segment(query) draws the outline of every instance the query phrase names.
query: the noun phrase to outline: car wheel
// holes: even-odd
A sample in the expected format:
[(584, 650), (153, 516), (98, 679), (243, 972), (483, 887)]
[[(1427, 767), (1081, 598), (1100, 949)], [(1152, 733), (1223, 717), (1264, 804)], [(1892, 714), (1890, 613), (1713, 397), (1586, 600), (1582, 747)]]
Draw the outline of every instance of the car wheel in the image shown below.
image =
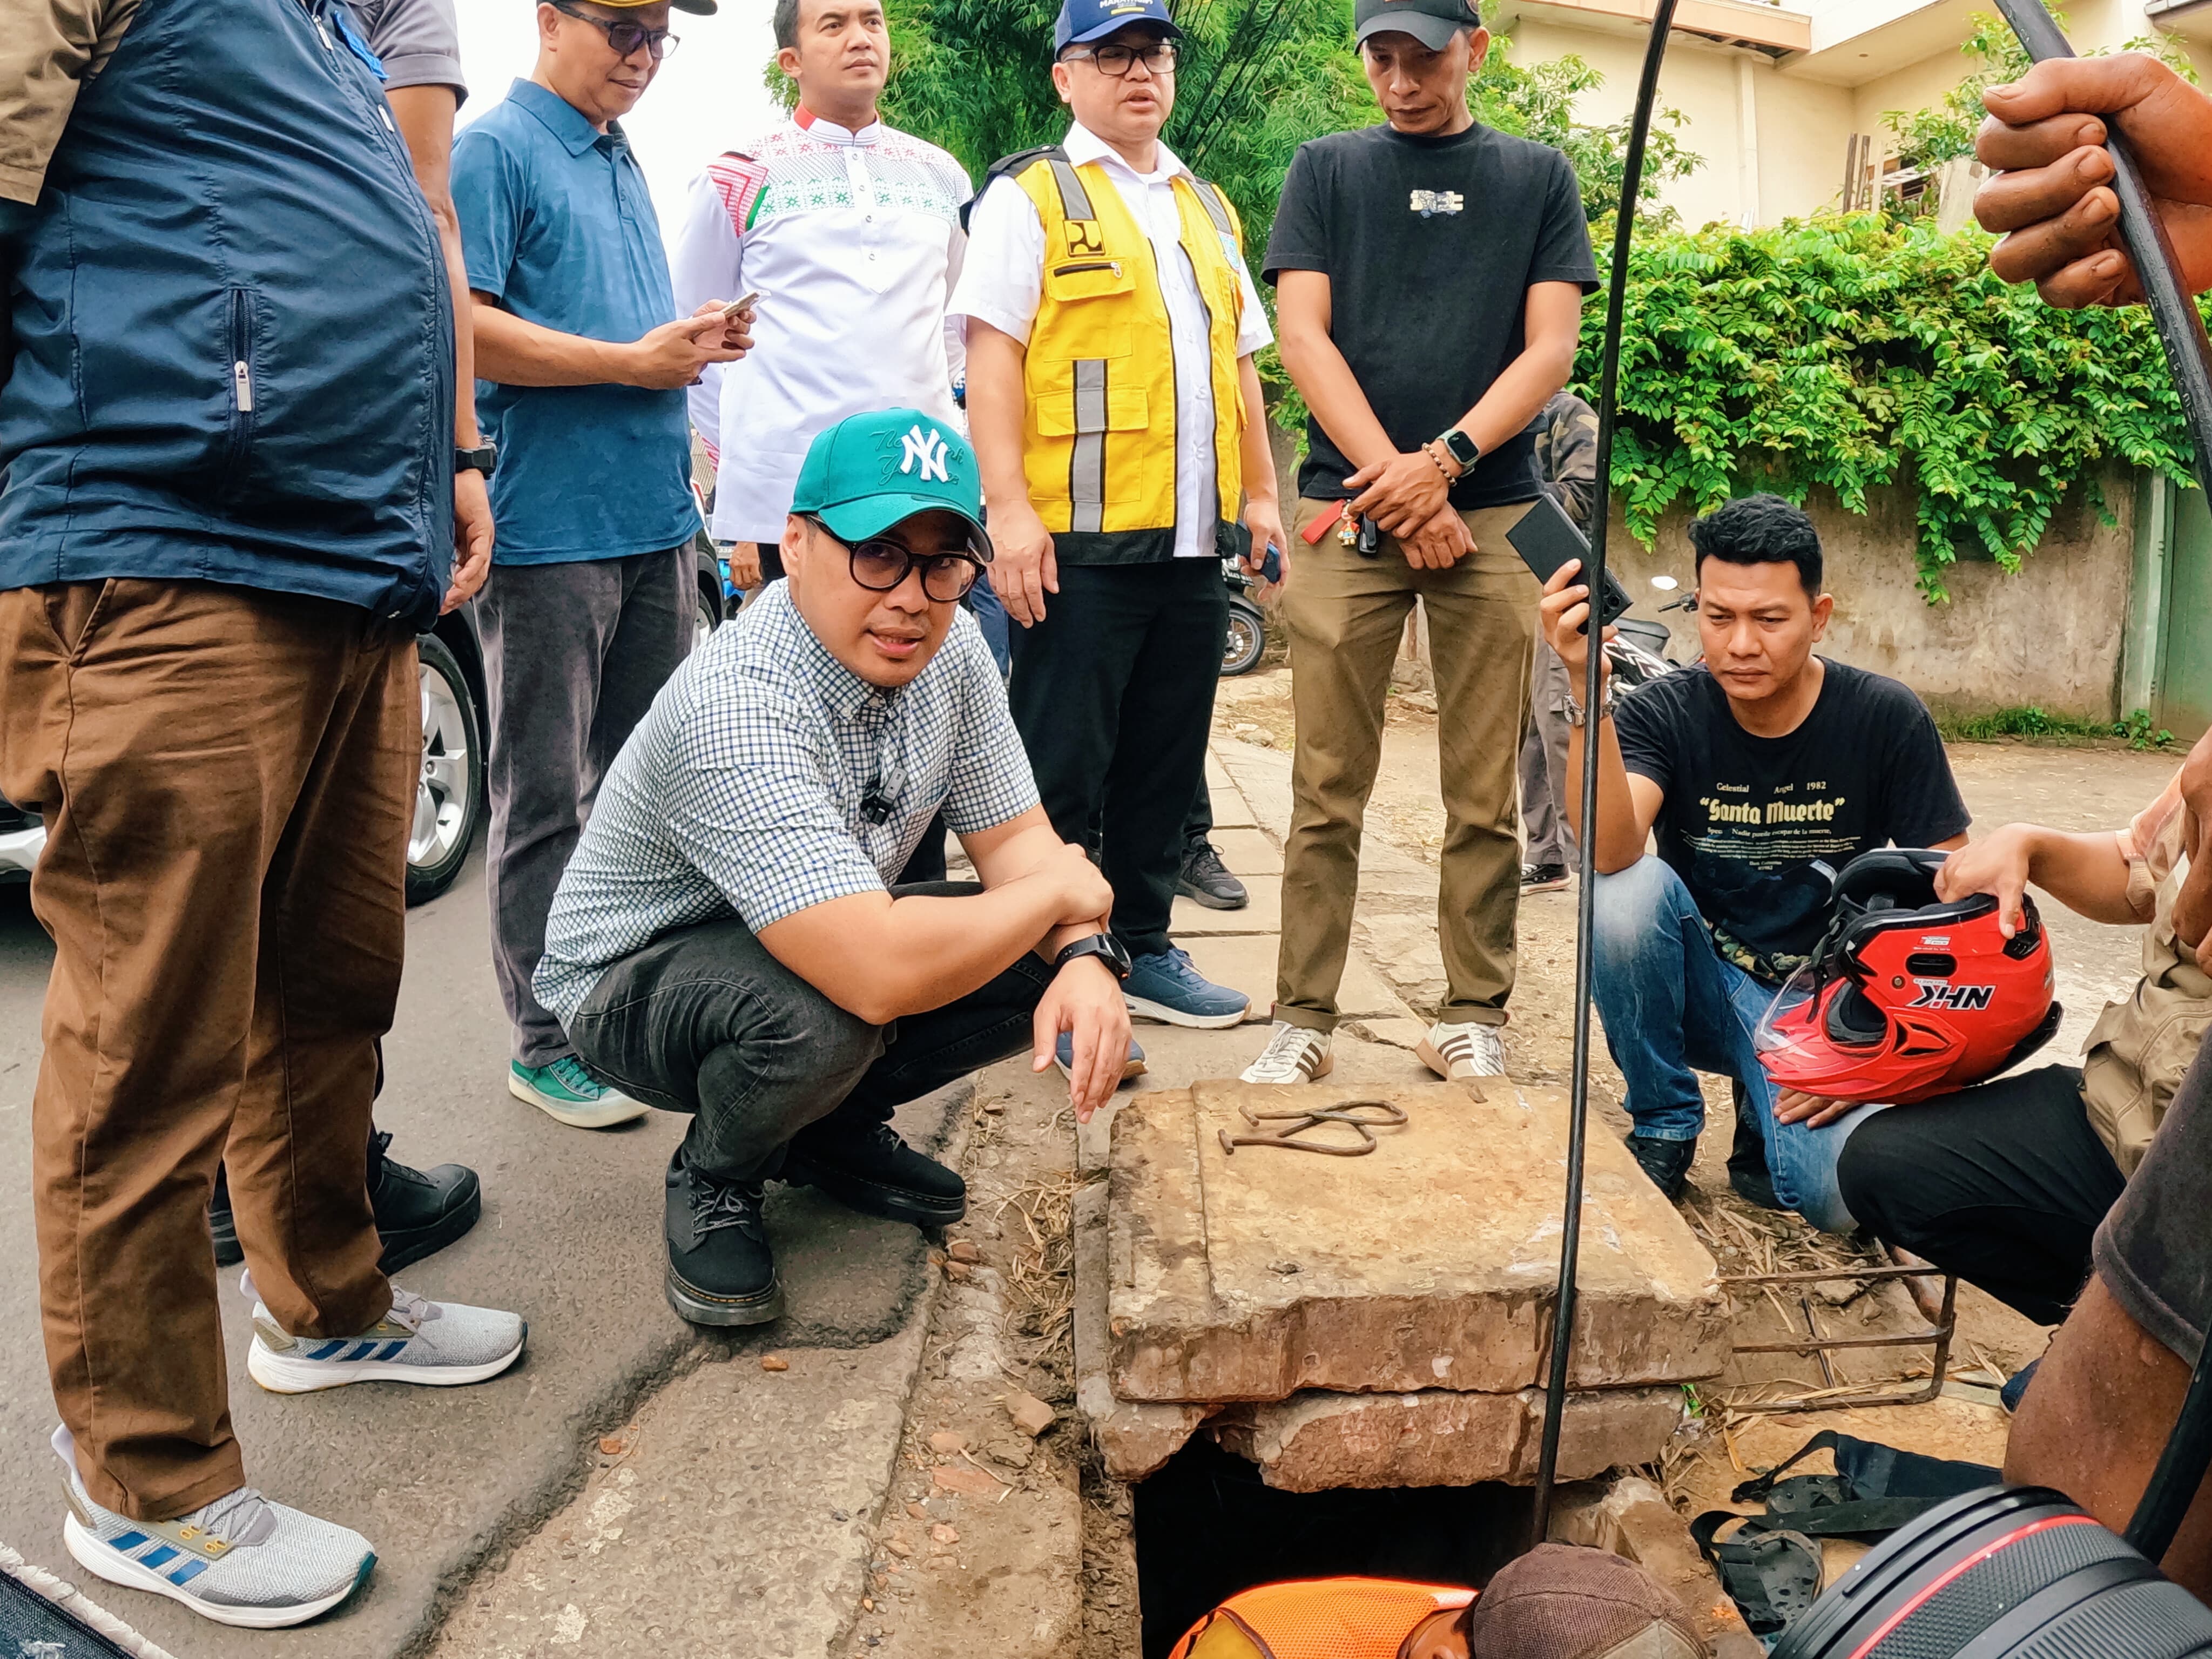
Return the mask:
[(720, 621), (720, 616), (702, 586), (696, 593), (694, 651), (703, 646)]
[(1237, 676), (1249, 672), (1258, 665), (1266, 650), (1267, 638), (1264, 619), (1258, 608), (1232, 597), (1230, 602), (1228, 623), (1220, 673), (1224, 676)]
[(405, 897), (409, 905), (420, 904), (444, 892), (456, 878), (487, 809), (484, 758), (474, 694), (457, 658), (441, 640), (428, 633), (418, 637), (422, 736), (421, 767), (408, 847)]

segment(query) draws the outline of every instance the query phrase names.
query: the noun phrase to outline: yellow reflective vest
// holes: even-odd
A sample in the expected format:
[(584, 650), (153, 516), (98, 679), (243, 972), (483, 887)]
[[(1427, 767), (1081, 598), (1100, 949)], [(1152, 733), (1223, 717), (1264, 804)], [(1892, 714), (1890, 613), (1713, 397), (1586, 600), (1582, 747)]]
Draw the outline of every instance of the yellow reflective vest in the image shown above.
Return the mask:
[[(1081, 564), (1146, 562), (1172, 558), (1176, 514), (1176, 378), (1167, 308), (1151, 242), (1100, 164), (1073, 165), (1057, 147), (1009, 159), (992, 170), (1012, 178), (1035, 204), (1046, 234), (1040, 305), (1032, 325), (1025, 358), (1024, 464), (1030, 501), (1053, 537), (1059, 562)], [(1244, 416), (1237, 345), (1243, 321), (1241, 228), (1218, 188), (1183, 173), (1173, 179), (1182, 243), (1208, 315), (1220, 539), (1238, 520), (1242, 507), (1241, 449)]]

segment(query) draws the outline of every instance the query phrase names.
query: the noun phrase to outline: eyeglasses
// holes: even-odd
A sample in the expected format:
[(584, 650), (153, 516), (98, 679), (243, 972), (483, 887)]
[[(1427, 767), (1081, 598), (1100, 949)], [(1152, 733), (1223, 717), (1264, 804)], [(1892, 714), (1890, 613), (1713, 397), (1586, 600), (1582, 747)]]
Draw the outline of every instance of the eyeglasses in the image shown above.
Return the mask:
[[(872, 592), (887, 592), (902, 586), (910, 572), (919, 568), (925, 597), (936, 603), (952, 603), (965, 598), (981, 573), (982, 564), (975, 552), (921, 555), (888, 538), (873, 538), (848, 546), (848, 568), (856, 584)], [(819, 519), (809, 514), (801, 515), (810, 526), (836, 542), (839, 539)]]
[(1160, 40), (1141, 47), (1113, 43), (1065, 54), (1068, 58), (1086, 58), (1092, 61), (1102, 74), (1116, 78), (1125, 77), (1139, 59), (1152, 75), (1164, 76), (1175, 73), (1178, 55), (1177, 47), (1172, 41)]
[(546, 0), (555, 9), (566, 15), (591, 24), (605, 33), (611, 49), (622, 58), (629, 58), (643, 46), (655, 62), (664, 59), (678, 46), (681, 38), (666, 30), (650, 30), (629, 21), (610, 22), (576, 9), (556, 0)]

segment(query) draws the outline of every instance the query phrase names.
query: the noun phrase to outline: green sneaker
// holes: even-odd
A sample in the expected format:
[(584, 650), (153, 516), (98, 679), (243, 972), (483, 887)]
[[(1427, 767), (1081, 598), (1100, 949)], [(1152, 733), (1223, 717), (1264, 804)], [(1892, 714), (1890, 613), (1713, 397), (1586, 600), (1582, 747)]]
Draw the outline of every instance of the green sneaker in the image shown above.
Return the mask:
[(527, 1066), (518, 1061), (510, 1062), (509, 1089), (514, 1097), (537, 1106), (559, 1122), (570, 1127), (594, 1129), (613, 1127), (644, 1115), (648, 1107), (602, 1084), (576, 1055), (568, 1054), (544, 1066)]

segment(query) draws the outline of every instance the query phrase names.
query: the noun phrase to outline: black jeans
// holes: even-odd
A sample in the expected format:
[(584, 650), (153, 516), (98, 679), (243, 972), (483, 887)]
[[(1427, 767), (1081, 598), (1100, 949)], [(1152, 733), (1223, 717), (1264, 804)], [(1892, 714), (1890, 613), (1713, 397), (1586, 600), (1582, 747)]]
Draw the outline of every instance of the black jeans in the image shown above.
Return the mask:
[(2088, 1123), (2076, 1068), (2052, 1065), (1939, 1099), (1879, 1112), (1860, 1122), (1844, 1147), (1837, 1170), (1843, 1199), (1852, 1215), (1884, 1241), (1901, 1246), (1964, 1278), (2040, 1324), (2063, 1322), (2090, 1273), (2092, 1237), (2126, 1184), (2117, 1165)]
[[(832, 1115), (860, 1126), (888, 1121), (896, 1108), (1030, 1046), (1032, 1016), (1054, 971), (1030, 951), (981, 988), (939, 1008), (878, 1028), (849, 1013), (775, 959), (740, 919), (731, 918), (672, 932), (606, 969), (568, 1029), (578, 1052), (595, 1073), (634, 1098), (694, 1117), (681, 1154), (686, 1166), (725, 1181), (763, 1180), (776, 1174), (793, 1135)], [(894, 895), (969, 896), (983, 890), (973, 883), (893, 888)]]
[(1015, 631), (1010, 703), (1050, 821), (1061, 839), (1085, 845), (1094, 820), (1103, 833), (1101, 866), (1115, 893), (1113, 931), (1133, 955), (1157, 954), (1169, 949), (1168, 924), (1184, 844), (1185, 826), (1200, 784), (1227, 618), (1227, 602), (1218, 561), (1209, 557), (1133, 565), (1060, 567), (1060, 592), (1048, 597), (1045, 620)]

